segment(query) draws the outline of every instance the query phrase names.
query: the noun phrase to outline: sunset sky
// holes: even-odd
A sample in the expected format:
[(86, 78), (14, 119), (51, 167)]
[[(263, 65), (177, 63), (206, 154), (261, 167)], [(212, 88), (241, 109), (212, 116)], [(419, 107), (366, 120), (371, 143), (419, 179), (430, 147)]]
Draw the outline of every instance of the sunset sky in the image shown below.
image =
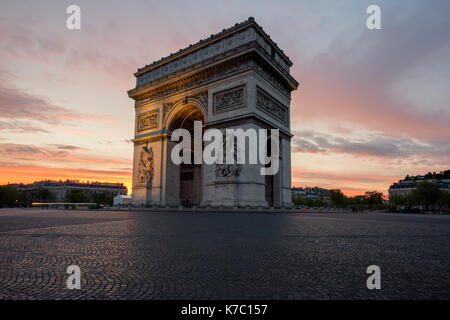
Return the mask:
[[(450, 1), (440, 1), (229, 1), (1, 1), (0, 13), (0, 184), (37, 181), (43, 179), (71, 179), (122, 182), (131, 187), (132, 145), (134, 118), (133, 100), (129, 99), (126, 92), (135, 86), (134, 72), (139, 68), (246, 19), (251, 15), (293, 61), (292, 74), (300, 83), (299, 88), (292, 96), (291, 108), (292, 150), (292, 184), (342, 189), (349, 196), (369, 190), (386, 192), (390, 184), (408, 174), (418, 174), (450, 168)], [(381, 6), (381, 30), (367, 30), (366, 25), (366, 9), (371, 3)], [(81, 30), (67, 30), (66, 25), (66, 9), (72, 3), (81, 7)]]

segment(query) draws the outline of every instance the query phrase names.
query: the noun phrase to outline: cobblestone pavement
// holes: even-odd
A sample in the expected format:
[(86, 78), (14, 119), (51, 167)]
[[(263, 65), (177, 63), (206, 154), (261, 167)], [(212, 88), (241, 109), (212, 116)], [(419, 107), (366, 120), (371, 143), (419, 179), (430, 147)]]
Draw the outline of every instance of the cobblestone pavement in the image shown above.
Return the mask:
[[(367, 299), (409, 299), (450, 298), (450, 216), (426, 215), (327, 213), (217, 213), (57, 210), (24, 209), (0, 209), (0, 299)], [(75, 263), (81, 268), (82, 290), (66, 289), (66, 267)], [(366, 286), (366, 268), (373, 264), (381, 267), (381, 290), (368, 290)]]

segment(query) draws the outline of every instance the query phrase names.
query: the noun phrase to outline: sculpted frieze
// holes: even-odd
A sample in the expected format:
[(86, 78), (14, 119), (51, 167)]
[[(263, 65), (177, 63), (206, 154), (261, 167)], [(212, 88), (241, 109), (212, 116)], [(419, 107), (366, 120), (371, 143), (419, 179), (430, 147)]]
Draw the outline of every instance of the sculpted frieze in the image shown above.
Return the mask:
[(155, 110), (147, 112), (146, 112), (142, 114), (138, 115), (138, 118), (137, 131), (142, 131), (151, 129), (159, 127), (158, 126), (159, 114), (159, 110)]
[(154, 174), (153, 155), (153, 151), (151, 147), (149, 149), (148, 145), (148, 141), (145, 147), (143, 147), (140, 154), (140, 158), (138, 166), (138, 178), (137, 176), (138, 183), (142, 184), (151, 185)]
[(257, 99), (256, 104), (257, 108), (258, 108), (274, 117), (274, 118), (283, 122), (287, 124), (288, 122), (288, 109), (268, 94), (258, 87), (257, 88)]
[(246, 106), (245, 105), (245, 85), (221, 91), (214, 94), (213, 102), (214, 106), (214, 113), (218, 113)]

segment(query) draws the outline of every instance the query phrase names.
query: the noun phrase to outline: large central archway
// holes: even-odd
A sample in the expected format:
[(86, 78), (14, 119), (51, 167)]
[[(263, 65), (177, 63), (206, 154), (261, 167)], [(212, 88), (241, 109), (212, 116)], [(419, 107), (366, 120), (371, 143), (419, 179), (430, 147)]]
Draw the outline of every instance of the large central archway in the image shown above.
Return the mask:
[[(179, 189), (174, 193), (178, 194), (178, 201), (176, 201), (184, 206), (200, 205), (202, 198), (203, 172), (201, 164), (194, 164), (194, 137), (194, 121), (199, 121), (204, 122), (204, 117), (201, 109), (192, 104), (179, 107), (172, 116), (170, 121), (168, 124), (169, 135), (175, 130), (179, 128), (185, 129), (189, 131), (191, 138), (191, 164), (182, 164), (176, 167), (172, 166), (173, 171), (172, 176), (173, 189)], [(177, 142), (171, 142), (171, 147), (173, 147)], [(201, 138), (203, 135), (203, 131), (200, 140), (196, 142), (202, 144)]]

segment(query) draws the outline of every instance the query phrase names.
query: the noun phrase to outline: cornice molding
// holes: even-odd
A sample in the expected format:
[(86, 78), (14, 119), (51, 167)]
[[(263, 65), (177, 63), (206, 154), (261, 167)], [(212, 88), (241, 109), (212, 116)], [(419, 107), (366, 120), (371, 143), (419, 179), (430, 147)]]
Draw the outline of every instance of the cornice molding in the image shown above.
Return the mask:
[[(160, 59), (138, 70), (134, 75), (137, 77), (143, 74), (163, 66), (167, 67), (167, 65), (176, 60), (180, 60), (190, 54), (205, 48), (213, 44), (216, 44), (220, 41), (226, 38), (228, 39), (232, 36), (247, 29), (254, 29), (254, 30), (258, 36), (258, 40), (262, 43), (267, 43), (268, 48), (277, 60), (281, 60), (286, 70), (288, 70), (292, 63), (288, 56), (286, 55), (263, 29), (254, 19), (253, 17), (249, 17), (246, 21), (236, 24), (228, 29), (224, 29), (220, 32), (212, 35), (207, 39), (203, 39), (194, 44), (192, 44), (187, 47)], [(244, 36), (239, 38), (244, 41)]]
[(215, 64), (196, 69), (196, 70), (184, 76), (187, 72), (175, 75), (165, 82), (159, 81), (152, 82), (130, 90), (128, 92), (129, 97), (138, 100), (153, 101), (170, 95), (186, 89), (190, 89), (208, 84), (236, 74), (251, 70), (257, 73), (274, 85), (283, 95), (290, 98), (290, 91), (295, 90), (299, 84), (290, 75), (282, 74), (259, 52), (257, 44), (250, 48), (240, 55), (235, 55), (226, 60), (222, 57), (221, 61)]

